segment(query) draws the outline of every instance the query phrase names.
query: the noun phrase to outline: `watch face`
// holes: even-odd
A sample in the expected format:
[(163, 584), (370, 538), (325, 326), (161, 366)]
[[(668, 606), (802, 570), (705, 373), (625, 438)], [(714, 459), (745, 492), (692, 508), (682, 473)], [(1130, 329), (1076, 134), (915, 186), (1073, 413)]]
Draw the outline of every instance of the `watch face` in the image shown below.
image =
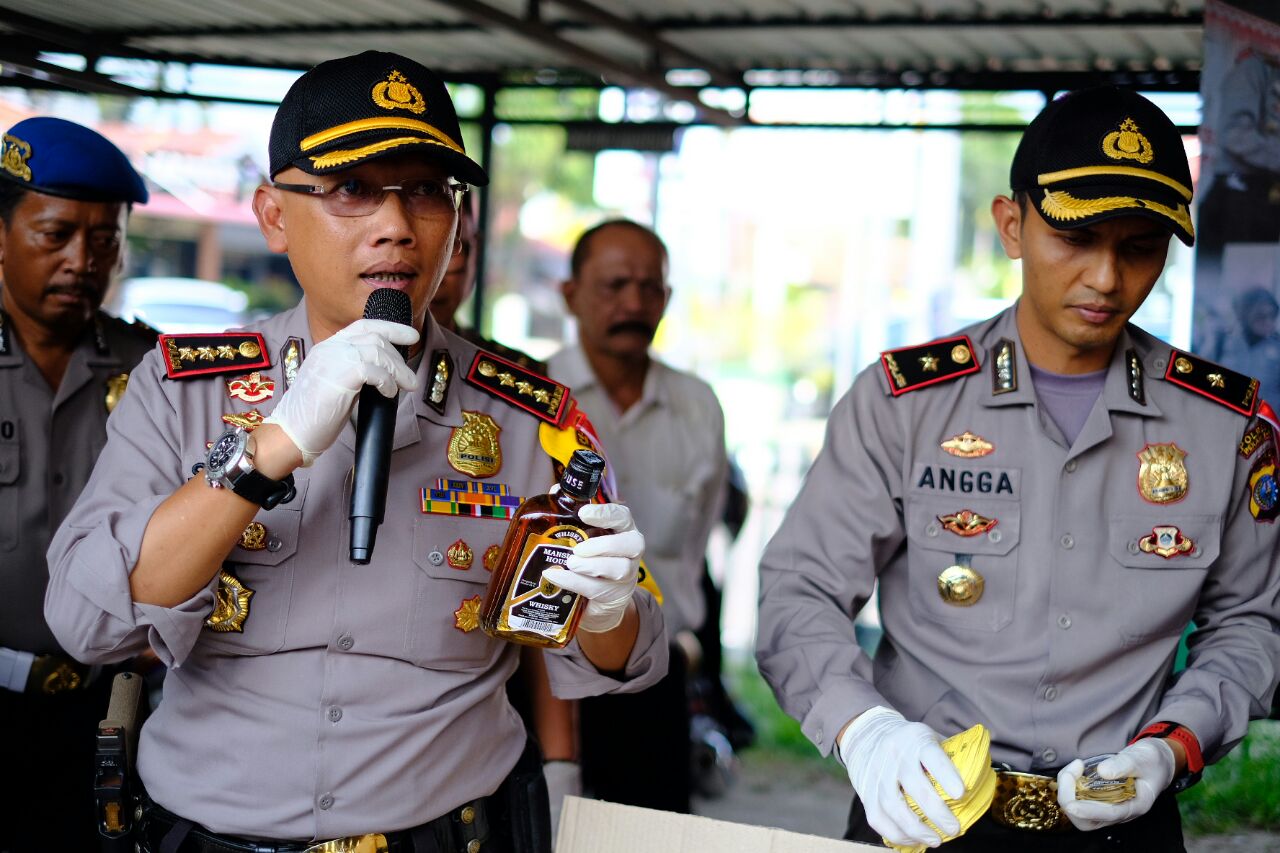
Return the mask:
[(207, 465), (211, 473), (220, 474), (224, 472), (228, 464), (237, 454), (241, 446), (240, 436), (234, 433), (224, 433), (214, 444), (207, 455)]

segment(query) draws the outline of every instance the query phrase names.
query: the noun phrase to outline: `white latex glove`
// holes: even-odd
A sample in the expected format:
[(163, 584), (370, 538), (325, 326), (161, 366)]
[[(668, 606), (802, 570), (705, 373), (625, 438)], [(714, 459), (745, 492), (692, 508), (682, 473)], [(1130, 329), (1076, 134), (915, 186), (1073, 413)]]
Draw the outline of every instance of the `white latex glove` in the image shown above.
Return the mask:
[(926, 725), (907, 721), (900, 713), (882, 706), (876, 706), (863, 713), (847, 726), (838, 743), (839, 755), (845, 764), (850, 780), (864, 807), (869, 825), (892, 843), (901, 846), (925, 845), (937, 848), (943, 840), (913, 812), (904, 799), (904, 791), (913, 798), (927, 818), (951, 836), (960, 830), (959, 822), (935, 789), (925, 771), (932, 775), (952, 799), (959, 799), (966, 792), (959, 771), (940, 745), (941, 737)]
[(388, 398), (394, 397), (400, 389), (411, 391), (417, 388), (417, 379), (393, 345), (411, 345), (419, 339), (418, 331), (407, 325), (380, 320), (360, 319), (312, 347), (299, 369), (296, 378), (264, 422), (278, 424), (303, 455), (303, 466), (310, 466), (318, 456), (331, 446), (341, 431), (363, 386), (371, 385)]
[(1162, 738), (1150, 737), (1137, 741), (1098, 765), (1098, 776), (1107, 779), (1135, 778), (1135, 798), (1121, 803), (1107, 803), (1076, 799), (1076, 781), (1083, 775), (1084, 763), (1079, 758), (1064, 767), (1057, 776), (1059, 804), (1075, 827), (1083, 831), (1089, 831), (1134, 819), (1144, 814), (1150, 809), (1158, 795), (1172, 784), (1176, 765), (1174, 751)]
[(546, 569), (543, 574), (551, 583), (581, 595), (587, 600), (578, 630), (594, 633), (606, 632), (620, 625), (637, 584), (639, 563), (644, 549), (644, 537), (635, 527), (630, 510), (622, 504), (585, 504), (579, 509), (578, 518), (587, 525), (615, 530), (613, 534), (595, 536), (575, 545), (572, 554), (566, 562), (566, 569)]
[(548, 788), (552, 837), (554, 841), (557, 832), (564, 799), (567, 796), (581, 796), (582, 789), (580, 764), (571, 761), (553, 760), (544, 763), (544, 774)]

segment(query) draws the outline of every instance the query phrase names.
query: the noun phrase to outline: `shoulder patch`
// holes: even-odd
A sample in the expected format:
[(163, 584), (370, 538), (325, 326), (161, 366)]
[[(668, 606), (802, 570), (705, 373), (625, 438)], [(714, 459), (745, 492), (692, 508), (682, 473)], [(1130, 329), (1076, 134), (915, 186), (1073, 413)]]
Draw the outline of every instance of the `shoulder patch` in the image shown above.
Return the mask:
[(1225, 368), (1187, 352), (1173, 348), (1169, 355), (1165, 379), (1176, 385), (1210, 399), (1245, 416), (1251, 416), (1257, 411), (1259, 384), (1258, 380)]
[(464, 380), (489, 394), (546, 422), (558, 426), (563, 426), (571, 409), (571, 396), (567, 387), (548, 378), (486, 351), (477, 351)]
[(263, 336), (258, 332), (227, 333), (159, 334), (159, 343), (166, 367), (166, 374), (169, 379), (184, 379), (204, 375), (240, 372), (271, 367), (271, 363)]
[(940, 339), (926, 344), (883, 352), (880, 357), (882, 366), (889, 382), (890, 392), (895, 397), (921, 388), (977, 372), (981, 369), (969, 337), (961, 334), (955, 337)]

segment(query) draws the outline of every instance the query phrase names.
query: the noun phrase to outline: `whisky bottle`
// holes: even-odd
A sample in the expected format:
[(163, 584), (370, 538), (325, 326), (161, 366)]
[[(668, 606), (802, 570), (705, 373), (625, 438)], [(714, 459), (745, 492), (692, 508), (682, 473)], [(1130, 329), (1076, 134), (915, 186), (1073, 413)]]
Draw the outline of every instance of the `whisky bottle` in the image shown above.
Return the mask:
[(575, 544), (595, 535), (612, 531), (585, 525), (578, 517), (578, 509), (591, 502), (599, 488), (605, 465), (603, 457), (590, 451), (577, 450), (560, 476), (558, 492), (531, 497), (522, 502), (511, 520), (497, 564), (491, 576), (481, 614), (481, 628), (492, 637), (526, 645), (560, 649), (572, 640), (581, 616), (582, 596), (559, 587), (542, 577), (545, 569), (563, 567)]

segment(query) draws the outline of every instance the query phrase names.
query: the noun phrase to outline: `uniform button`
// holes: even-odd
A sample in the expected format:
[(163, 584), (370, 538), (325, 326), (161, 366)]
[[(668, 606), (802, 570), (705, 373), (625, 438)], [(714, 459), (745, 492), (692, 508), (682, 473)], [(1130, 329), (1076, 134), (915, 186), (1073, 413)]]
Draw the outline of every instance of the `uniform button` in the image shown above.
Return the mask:
[(1135, 554), (1139, 553), (1140, 549), (1139, 542), (1136, 540), (1130, 540), (1127, 544), (1127, 549), (1130, 553)]
[(267, 544), (267, 548), (271, 553), (278, 552), (283, 546), (282, 540), (275, 536), (271, 536), (268, 540)]
[(468, 825), (473, 824), (475, 817), (475, 812), (474, 808), (470, 806), (465, 806), (460, 813), (459, 818), (463, 824)]
[(62, 472), (56, 472), (52, 478), (54, 485), (60, 486), (64, 484), (66, 478)]
[(466, 849), (468, 853), (478, 853), (481, 849), (481, 842), (477, 839), (473, 839), (468, 842)]
[(323, 810), (327, 810), (331, 808), (334, 802), (334, 798), (331, 794), (327, 793), (319, 797), (318, 804), (319, 808)]
[(1060, 542), (1061, 546), (1065, 549), (1072, 549), (1074, 546), (1074, 538), (1069, 534), (1065, 534), (1061, 537)]
[(1195, 546), (1191, 552), (1191, 557), (1198, 557), (1202, 555), (1202, 550), (1200, 546)]
[(1165, 369), (1167, 363), (1164, 358), (1158, 358), (1154, 360), (1153, 365), (1157, 371), (1161, 371)]
[(938, 525), (934, 523), (930, 523), (926, 526), (925, 531), (926, 535), (930, 537), (934, 537), (938, 536), (940, 531)]
[(820, 725), (815, 732), (815, 740), (820, 744), (824, 742), (824, 733), (823, 729)]
[(444, 555), (438, 550), (433, 550), (428, 556), (429, 562), (433, 565), (438, 566), (442, 564), (444, 560)]
[(1071, 628), (1072, 622), (1071, 617), (1067, 614), (1063, 614), (1058, 617), (1057, 623), (1060, 628), (1064, 630)]
[(988, 540), (993, 543), (999, 543), (1002, 539), (1002, 533), (999, 529), (994, 529), (988, 532)]
[(337, 641), (337, 645), (341, 650), (348, 651), (354, 646), (354, 639), (348, 634), (342, 634)]
[(1075, 459), (1071, 459), (1066, 462), (1064, 468), (1067, 473), (1073, 473), (1077, 469), (1078, 465), (1077, 461)]
[(1057, 752), (1051, 748), (1046, 748), (1042, 753), (1042, 759), (1047, 764), (1051, 764), (1055, 763), (1057, 759)]
[(1054, 701), (1058, 695), (1058, 691), (1056, 687), (1051, 685), (1044, 690), (1044, 697), (1046, 701)]
[(331, 706), (328, 710), (327, 716), (330, 722), (337, 723), (342, 719), (343, 713), (342, 709), (337, 706)]

